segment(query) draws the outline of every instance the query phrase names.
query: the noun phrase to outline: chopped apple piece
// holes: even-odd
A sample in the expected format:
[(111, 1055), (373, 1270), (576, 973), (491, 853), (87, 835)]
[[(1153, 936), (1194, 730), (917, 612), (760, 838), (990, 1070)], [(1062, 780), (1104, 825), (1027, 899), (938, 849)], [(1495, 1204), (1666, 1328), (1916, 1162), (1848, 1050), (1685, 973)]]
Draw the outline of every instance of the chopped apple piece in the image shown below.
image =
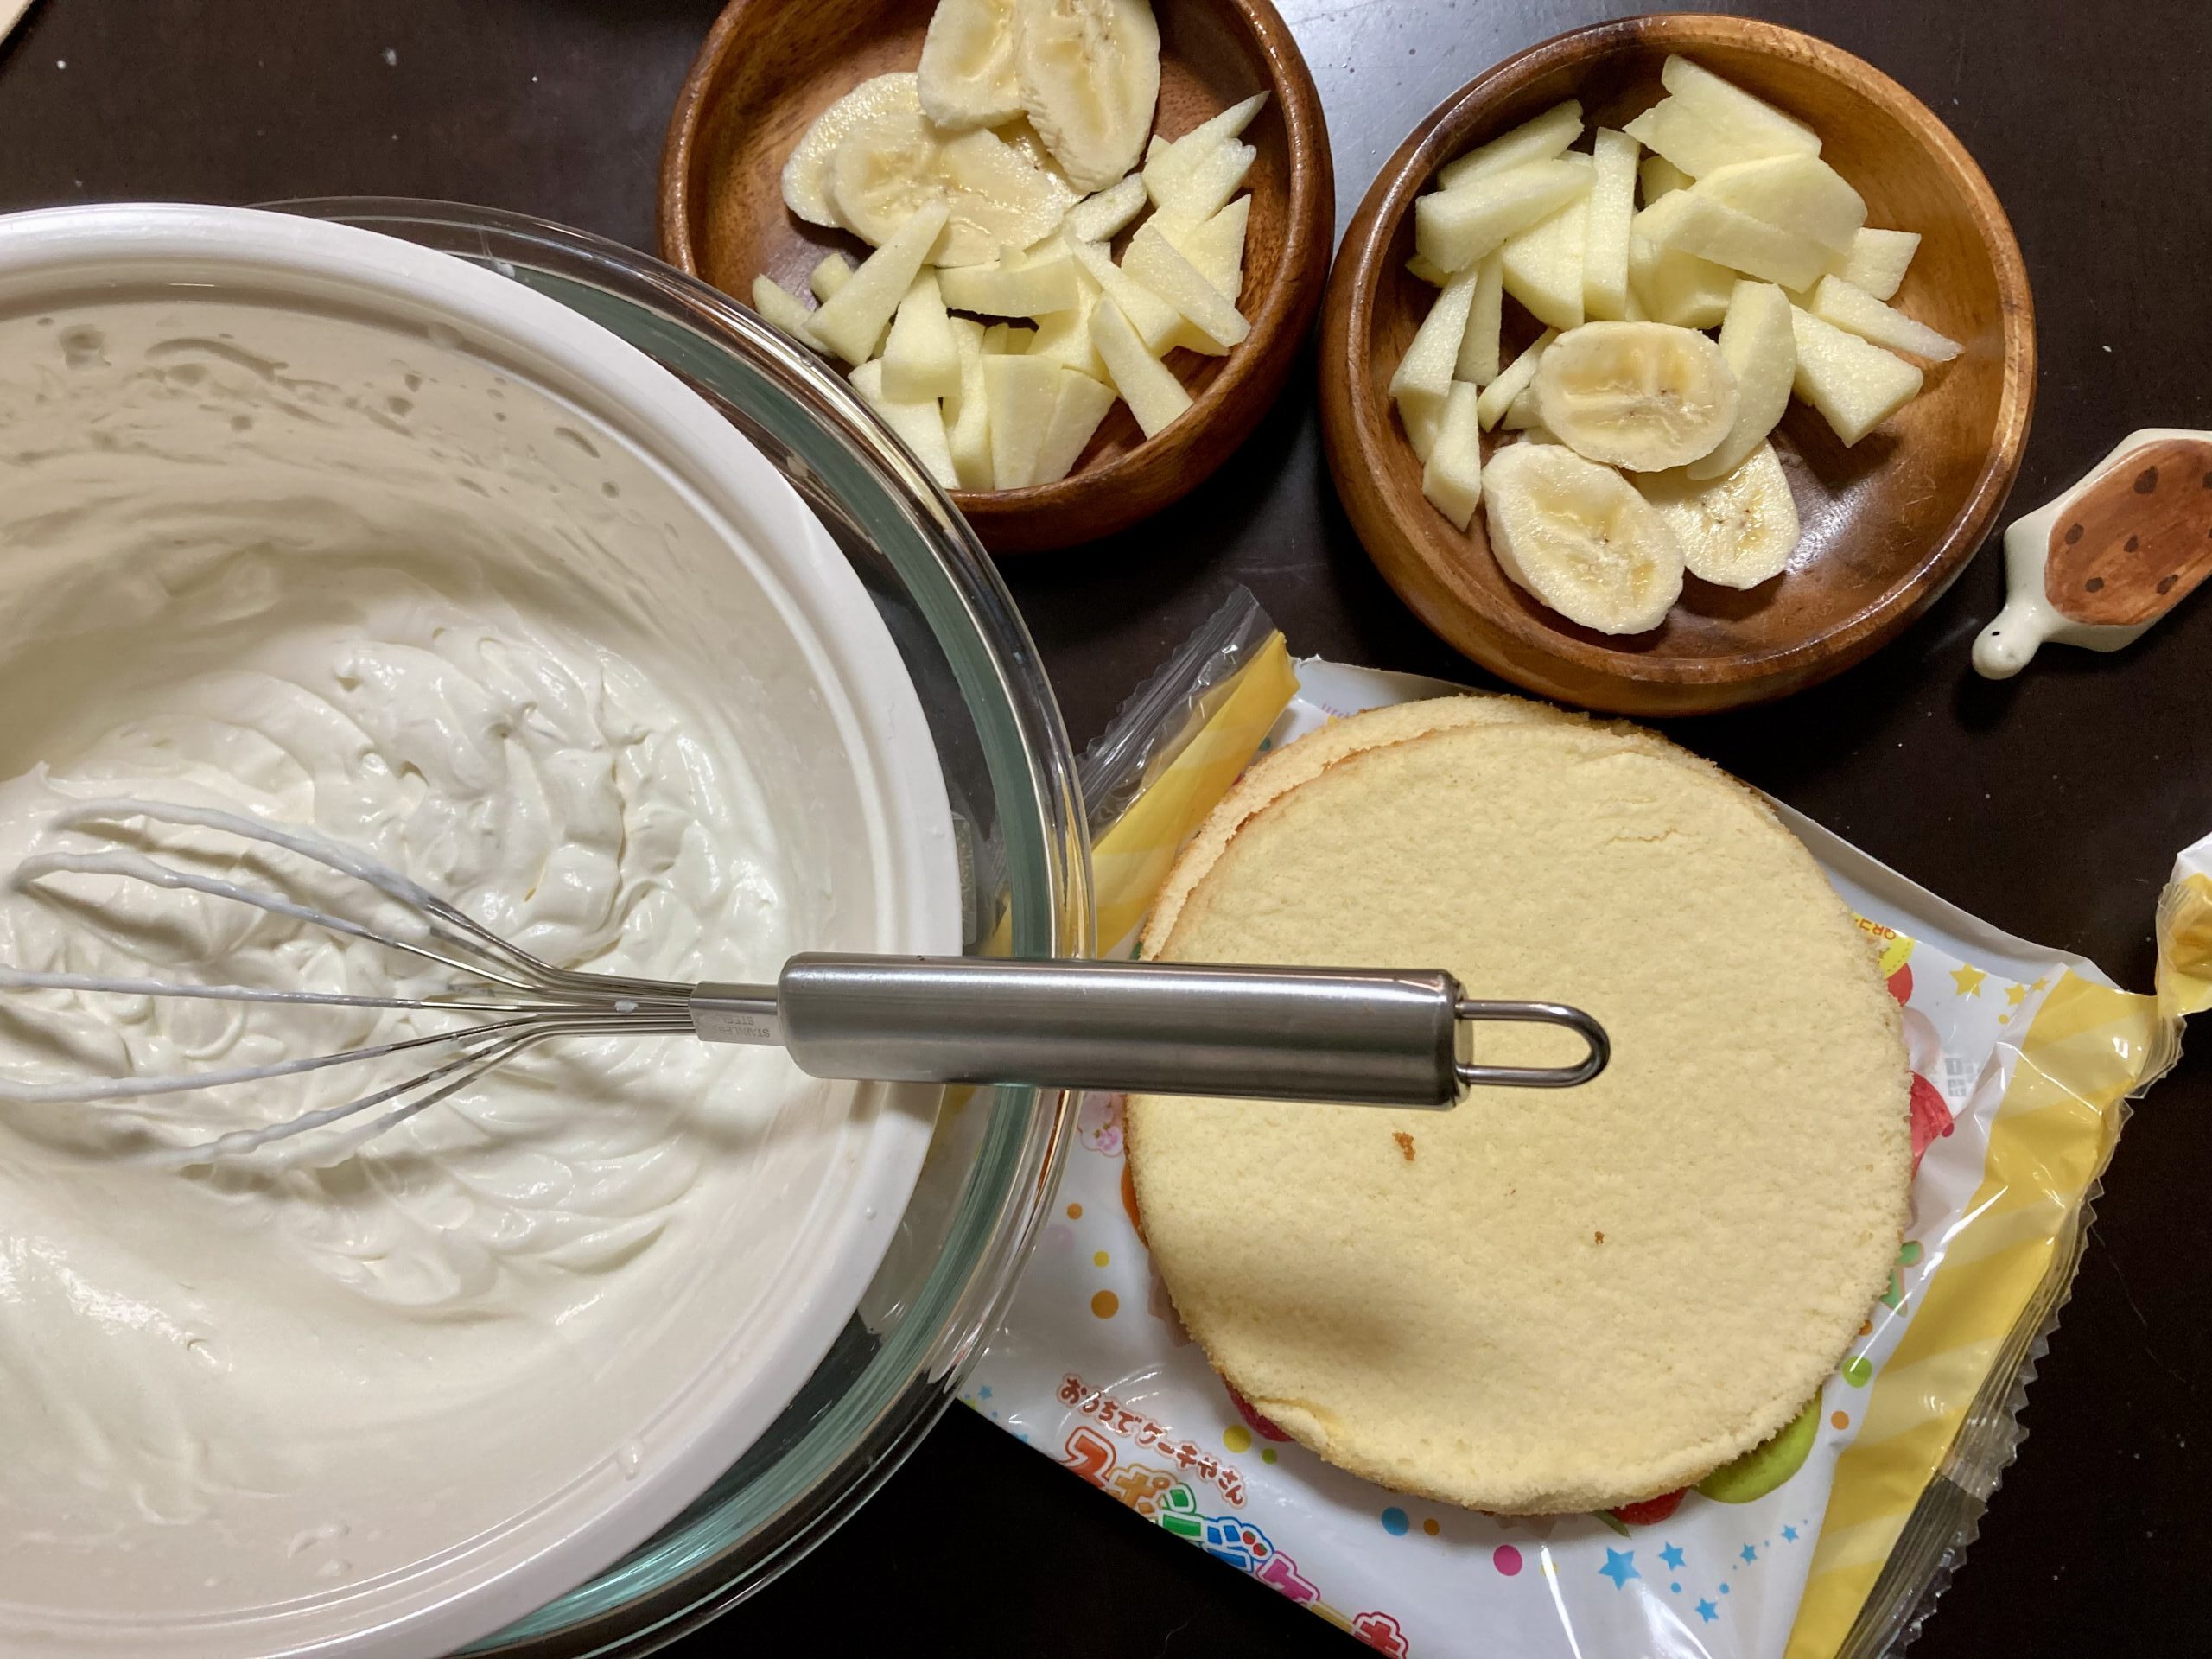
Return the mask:
[(1078, 302), (1077, 259), (1061, 248), (1035, 260), (1010, 256), (993, 264), (944, 270), (938, 275), (944, 302), (957, 308), (995, 316), (1039, 317), (1073, 308)]
[(1452, 189), (1423, 195), (1414, 204), (1417, 250), (1440, 270), (1460, 272), (1516, 234), (1548, 218), (1590, 190), (1594, 168), (1561, 158), (1538, 162), (1498, 173), (1479, 175)]
[(1734, 270), (1694, 256), (1656, 246), (1643, 237), (1631, 233), (1630, 277), (1632, 295), (1647, 319), (1700, 330), (1721, 323), (1738, 278)]
[(1497, 426), (1506, 412), (1533, 382), (1543, 353), (1558, 336), (1558, 330), (1548, 328), (1510, 365), (1482, 391), (1478, 405), (1478, 423), (1485, 431)]
[(1683, 58), (1671, 55), (1662, 67), (1662, 81), (1671, 95), (1627, 124), (1629, 133), (1693, 177), (1700, 177), (1723, 165), (1783, 155), (1820, 153), (1821, 142), (1811, 129)]
[(916, 402), (957, 395), (960, 387), (959, 349), (950, 325), (937, 274), (926, 267), (916, 278), (895, 315), (883, 352), (882, 385), (885, 395), (894, 401)]
[(866, 361), (910, 288), (950, 214), (945, 202), (936, 200), (918, 209), (853, 273), (842, 287), (812, 315), (810, 327), (825, 346), (855, 365)]
[(1037, 330), (1001, 322), (986, 327), (982, 347), (986, 355), (1024, 355), (1033, 342)]
[(827, 255), (814, 266), (809, 276), (809, 286), (818, 302), (825, 302), (842, 289), (853, 273), (854, 266), (849, 257), (842, 252), (834, 251)]
[(1684, 106), (1716, 128), (1758, 134), (1774, 147), (1770, 153), (1787, 153), (1794, 149), (1818, 155), (1821, 143), (1815, 130), (1687, 58), (1671, 54), (1662, 66), (1662, 83), (1667, 92), (1682, 100)]
[(1172, 196), (1190, 181), (1214, 152), (1234, 143), (1266, 104), (1267, 93), (1256, 93), (1226, 109), (1177, 139), (1168, 142), (1154, 154), (1148, 154), (1142, 172), (1146, 188), (1156, 206), (1165, 207)]
[(1070, 234), (1083, 241), (1106, 242), (1133, 221), (1147, 203), (1147, 192), (1141, 173), (1132, 173), (1108, 189), (1092, 194), (1070, 209), (1064, 223)]
[(1040, 443), (1032, 481), (1034, 485), (1058, 482), (1070, 473), (1115, 402), (1116, 394), (1109, 385), (1080, 372), (1064, 369), (1059, 378), (1058, 391), (1051, 420)]
[(849, 378), (864, 399), (895, 435), (902, 440), (927, 472), (944, 489), (959, 488), (939, 405), (935, 398), (916, 401), (891, 398), (884, 392), (882, 360), (874, 359), (852, 370)]
[(1865, 221), (1866, 208), (1862, 196), (1818, 156), (1796, 155), (1728, 165), (1702, 175), (1690, 189), (1691, 195), (1704, 197), (1821, 245), (1831, 260), (1845, 255)]
[(961, 489), (985, 492), (995, 487), (990, 452), (988, 391), (983, 365), (983, 326), (969, 319), (957, 316), (948, 319), (959, 356), (960, 378), (958, 391), (943, 401), (942, 417), (946, 429), (949, 452)]
[(1917, 232), (1864, 227), (1857, 232), (1840, 264), (1834, 267), (1834, 273), (1883, 302), (1894, 298), (1922, 239)]
[(1087, 272), (1077, 266), (1078, 300), (1076, 306), (1043, 316), (1028, 346), (1028, 354), (1050, 358), (1096, 380), (1108, 378), (1103, 360), (1098, 359), (1091, 336), (1090, 319), (1101, 291)]
[(1719, 335), (1719, 346), (1736, 379), (1738, 395), (1735, 422), (1715, 449), (1682, 469), (1690, 479), (1700, 480), (1718, 479), (1729, 474), (1763, 444), (1786, 410), (1794, 382), (1796, 349), (1791, 302), (1784, 291), (1768, 283), (1738, 282)]
[(1532, 388), (1523, 390), (1507, 408), (1499, 423), (1502, 430), (1517, 431), (1541, 427), (1543, 423)]
[(823, 344), (811, 329), (812, 312), (797, 297), (763, 274), (754, 278), (752, 298), (753, 309), (772, 326), (810, 346), (819, 349)]
[(1655, 154), (1645, 156), (1640, 164), (1639, 175), (1643, 204), (1647, 206), (1675, 190), (1686, 188), (1693, 181), (1689, 175), (1662, 156)]
[(1215, 289), (1233, 304), (1239, 302), (1243, 286), (1243, 257), (1251, 200), (1248, 194), (1235, 199), (1210, 218), (1192, 225), (1164, 214), (1156, 217), (1162, 233), (1179, 251), (1204, 274)]
[(1112, 378), (1113, 382), (1147, 437), (1154, 435), (1189, 408), (1192, 399), (1174, 374), (1153, 356), (1132, 323), (1122, 311), (1109, 290), (1100, 300), (1091, 319), (1094, 342)]
[(1793, 289), (1808, 286), (1824, 271), (1829, 254), (1820, 245), (1700, 194), (1694, 188), (1669, 194), (1637, 214), (1633, 232), (1660, 246), (1697, 256), (1742, 273)]
[(1147, 162), (1144, 175), (1147, 192), (1159, 210), (1190, 220), (1202, 219), (1220, 210), (1243, 186), (1258, 152), (1253, 146), (1232, 140), (1216, 145), (1202, 153), (1185, 171), (1173, 169), (1174, 147)]
[(1442, 270), (1417, 251), (1406, 264), (1406, 270), (1418, 280), (1440, 288), (1449, 280), (1452, 273)]
[(1454, 372), (1455, 378), (1486, 387), (1500, 372), (1503, 257), (1503, 249), (1491, 254), (1476, 267), (1476, 284)]
[(1423, 466), (1422, 493), (1459, 531), (1466, 531), (1481, 494), (1481, 430), (1477, 412), (1478, 388), (1461, 381), (1452, 386), (1437, 435)]
[(1122, 270), (1148, 291), (1163, 298), (1219, 349), (1225, 350), (1242, 342), (1249, 333), (1249, 325), (1235, 307), (1199, 270), (1173, 247), (1154, 223), (1148, 222), (1135, 232), (1122, 259)]
[[(1184, 318), (1171, 302), (1153, 293), (1116, 264), (1101, 245), (1077, 243), (1074, 246), (1075, 257), (1141, 340), (1147, 354), (1156, 357), (1166, 350)], [(1096, 334), (1096, 318), (1094, 311), (1092, 333)]]
[(1639, 145), (1624, 133), (1600, 128), (1593, 137), (1594, 181), (1588, 199), (1584, 247), (1584, 313), (1597, 319), (1620, 320), (1626, 317), (1629, 291), (1629, 250), (1631, 222), (1635, 215)]
[(1423, 320), (1391, 378), (1388, 389), (1392, 399), (1402, 401), (1412, 394), (1441, 401), (1452, 382), (1479, 279), (1480, 266), (1459, 273), (1446, 285)]
[(1440, 430), (1447, 398), (1427, 393), (1412, 393), (1396, 400), (1395, 407), (1416, 458), (1425, 464), (1433, 453)]
[(1568, 149), (1581, 134), (1583, 111), (1578, 100), (1567, 99), (1508, 133), (1463, 154), (1442, 168), (1437, 176), (1437, 188), (1449, 189), (1470, 179), (1555, 157)]
[(1584, 320), (1586, 227), (1590, 199), (1586, 196), (1568, 204), (1548, 219), (1509, 239), (1502, 249), (1503, 288), (1541, 322), (1561, 330), (1580, 327)]
[(1918, 393), (1923, 382), (1921, 370), (1869, 342), (1793, 307), (1792, 321), (1796, 353), (1793, 386), (1796, 396), (1817, 409), (1846, 446), (1853, 445)]
[(995, 356), (982, 359), (988, 413), (990, 456), (995, 489), (1023, 488), (1035, 481), (1043, 441), (1051, 423), (1062, 377), (1069, 372), (1055, 361), (1027, 356)]
[(1817, 318), (1889, 350), (1906, 353), (1937, 362), (1949, 361), (1961, 354), (1960, 344), (1909, 317), (1841, 277), (1831, 275), (1821, 279), (1807, 308)]

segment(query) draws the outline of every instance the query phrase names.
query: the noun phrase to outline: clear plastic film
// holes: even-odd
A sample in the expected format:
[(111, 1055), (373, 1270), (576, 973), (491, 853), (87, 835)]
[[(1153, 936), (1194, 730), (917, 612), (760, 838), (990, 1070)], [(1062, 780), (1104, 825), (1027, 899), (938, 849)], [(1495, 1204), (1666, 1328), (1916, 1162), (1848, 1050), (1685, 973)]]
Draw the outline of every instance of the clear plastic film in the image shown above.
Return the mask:
[[(1233, 1397), (1179, 1326), (1134, 1223), (1117, 1098), (1087, 1098), (1062, 1185), (1006, 1327), (976, 1369), (966, 1402), (1116, 1500), (1389, 1654), (1869, 1659), (1908, 1642), (1956, 1566), (2021, 1435), (2017, 1414), (2080, 1257), (2101, 1178), (2133, 1096), (2166, 1069), (2177, 1051), (2172, 1003), (2119, 991), (2088, 962), (2007, 936), (1917, 887), (1787, 808), (1779, 808), (1874, 938), (1908, 1033), (1915, 1172), (1910, 1224), (1888, 1287), (1821, 1393), (1779, 1437), (1689, 1490), (1602, 1516), (1497, 1517), (1411, 1499), (1325, 1465)], [(1363, 709), (1460, 691), (1442, 683), (1309, 660), (1269, 730), (1246, 724), (1266, 698), (1211, 704), (1217, 729), (1181, 747), (1208, 762), (1147, 814), (1156, 781), (1099, 840), (1102, 852), (1134, 821), (1128, 860), (1102, 870), (1102, 948), (1125, 950), (1173, 854), (1255, 753)], [(2212, 883), (2194, 866), (2194, 898), (2169, 904), (2181, 919), (2169, 981), (2212, 986)], [(1696, 1317), (1695, 1287), (1685, 1287), (1683, 1318)]]

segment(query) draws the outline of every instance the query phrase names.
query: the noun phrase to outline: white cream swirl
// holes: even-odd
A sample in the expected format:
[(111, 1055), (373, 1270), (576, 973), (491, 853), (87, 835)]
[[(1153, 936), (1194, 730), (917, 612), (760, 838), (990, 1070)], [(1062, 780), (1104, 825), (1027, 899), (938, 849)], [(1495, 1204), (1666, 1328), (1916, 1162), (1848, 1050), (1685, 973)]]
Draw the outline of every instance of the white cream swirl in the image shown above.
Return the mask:
[[(551, 962), (680, 980), (770, 974), (829, 896), (795, 877), (764, 768), (791, 763), (731, 712), (788, 671), (745, 649), (747, 619), (669, 594), (680, 518), (663, 486), (555, 402), (431, 343), (243, 308), (122, 299), (70, 316), (0, 318), (0, 861), (99, 838), (44, 828), (69, 802), (130, 794), (297, 822), (370, 851)], [(250, 1605), (363, 1579), (500, 1521), (610, 1454), (604, 1427), (653, 1397), (619, 1357), (681, 1315), (686, 1290), (708, 1281), (743, 1180), (803, 1187), (807, 1165), (760, 1145), (805, 1085), (777, 1053), (708, 1048), (689, 1039), (578, 1040), (541, 1050), (365, 1147), (308, 1136), (301, 1151), (177, 1173), (118, 1161), (119, 1149), (200, 1141), (397, 1080), (346, 1074), (96, 1107), (0, 1103), (0, 1608), (40, 1605), (54, 1575), (126, 1549), (144, 1600), (186, 1611)], [(0, 896), (0, 959), (48, 972), (145, 974), (380, 995), (423, 982), (404, 960), (219, 899), (69, 874)], [(410, 1017), (44, 992), (0, 998), (0, 1067), (29, 1081), (266, 1064), (410, 1029)], [(136, 823), (115, 835), (207, 872), (279, 884), (359, 913), (365, 893), (298, 863), (188, 830)]]

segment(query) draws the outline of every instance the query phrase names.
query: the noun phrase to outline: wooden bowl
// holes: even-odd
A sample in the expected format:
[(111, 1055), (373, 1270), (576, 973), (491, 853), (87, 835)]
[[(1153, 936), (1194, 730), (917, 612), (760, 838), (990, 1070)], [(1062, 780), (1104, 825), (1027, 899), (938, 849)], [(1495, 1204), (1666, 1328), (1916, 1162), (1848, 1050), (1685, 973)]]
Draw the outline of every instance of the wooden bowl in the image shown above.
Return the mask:
[[(1259, 151), (1246, 186), (1252, 197), (1240, 308), (1252, 323), (1249, 337), (1223, 359), (1178, 350), (1166, 359), (1194, 397), (1192, 408), (1147, 442), (1124, 405), (1116, 404), (1071, 474), (1056, 484), (951, 495), (988, 549), (1000, 554), (1064, 546), (1119, 531), (1182, 496), (1213, 471), (1243, 441), (1280, 392), (1318, 308), (1327, 271), (1335, 199), (1330, 146), (1317, 90), (1287, 28), (1267, 0), (1179, 3), (1155, 8), (1161, 36), (1161, 83), (1154, 130), (1172, 139), (1257, 91), (1272, 96), (1243, 137)], [(800, 221), (781, 201), (780, 175), (786, 157), (817, 114), (866, 78), (915, 67), (935, 0), (732, 0), (716, 20), (679, 93), (664, 144), (658, 228), (663, 258), (748, 302), (753, 278), (760, 271), (802, 293), (809, 270), (833, 248), (861, 258), (870, 251), (855, 238)]]
[[(1602, 709), (1651, 716), (1709, 711), (1782, 696), (1841, 671), (1892, 639), (1944, 591), (1989, 533), (2018, 471), (2034, 397), (2035, 343), (2030, 287), (2013, 232), (1986, 178), (1950, 131), (1910, 93), (1861, 60), (1810, 36), (1758, 21), (1669, 13), (1578, 29), (1503, 60), (1426, 118), (1382, 170), (1349, 229), (1329, 285), (1320, 343), (1322, 416), (1331, 469), (1352, 523), (1384, 576), (1432, 630), (1497, 674), (1543, 695)], [(1386, 385), (1437, 291), (1404, 270), (1414, 249), (1414, 204), (1444, 162), (1571, 96), (1581, 99), (1587, 123), (1618, 128), (1659, 98), (1662, 60), (1681, 53), (1815, 127), (1827, 158), (1867, 200), (1870, 225), (1918, 231), (1924, 238), (1895, 304), (1964, 346), (1959, 359), (1929, 369), (1924, 392), (1855, 447), (1845, 448), (1815, 410), (1793, 400), (1772, 441), (1793, 485), (1803, 537), (1784, 575), (1748, 592), (1687, 580), (1682, 598), (1660, 628), (1639, 636), (1606, 636), (1568, 622), (1512, 583), (1492, 558), (1481, 512), (1462, 535), (1421, 496), (1421, 466), (1393, 412)], [(1508, 350), (1527, 344), (1536, 326), (1509, 303)]]

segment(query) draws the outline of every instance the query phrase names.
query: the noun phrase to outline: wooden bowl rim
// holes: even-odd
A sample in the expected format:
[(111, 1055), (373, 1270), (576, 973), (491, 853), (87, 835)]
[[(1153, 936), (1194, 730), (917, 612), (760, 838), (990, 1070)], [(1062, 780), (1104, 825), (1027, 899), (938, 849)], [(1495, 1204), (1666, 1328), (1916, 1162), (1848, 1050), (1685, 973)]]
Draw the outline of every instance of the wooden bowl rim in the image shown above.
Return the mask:
[[(946, 493), (957, 509), (979, 524), (1018, 518), (1033, 520), (1067, 514), (1123, 486), (1140, 464), (1150, 467), (1179, 462), (1198, 445), (1208, 418), (1218, 405), (1249, 382), (1287, 368), (1320, 306), (1334, 211), (1333, 161), (1319, 93), (1294, 36), (1269, 0), (1224, 0), (1255, 37), (1269, 71), (1269, 91), (1285, 124), (1289, 174), (1283, 257), (1268, 277), (1246, 340), (1222, 359), (1224, 366), (1176, 422), (1104, 464), (1048, 484), (1004, 491)], [(691, 65), (676, 99), (664, 139), (659, 179), (658, 238), (664, 261), (702, 281), (690, 227), (689, 177), (692, 149), (711, 89), (720, 77), (751, 9), (777, 0), (727, 0)], [(1181, 480), (1178, 493), (1194, 486), (1211, 467)], [(1303, 280), (1317, 243), (1323, 268)]]
[[(1862, 59), (1815, 36), (1781, 25), (1718, 13), (1651, 13), (1580, 26), (1502, 59), (1459, 88), (1423, 118), (1381, 170), (1347, 229), (1332, 277), (1323, 351), (1325, 377), (1342, 376), (1350, 431), (1340, 434), (1331, 417), (1335, 399), (1324, 394), (1323, 416), (1332, 468), (1364, 455), (1390, 427), (1389, 410), (1377, 399), (1366, 369), (1365, 345), (1374, 328), (1376, 287), (1399, 226), (1433, 171), (1468, 141), (1479, 112), (1515, 89), (1622, 43), (1691, 50), (1716, 44), (1797, 60), (1878, 103), (1907, 128), (1999, 235), (1982, 237), (1997, 285), (2004, 353), (1999, 404), (1984, 464), (1967, 497), (1917, 565), (1859, 610), (1800, 640), (1736, 655), (1654, 658), (1583, 640), (1515, 611), (1481, 610), (1480, 620), (1521, 646), (1616, 682), (1684, 689), (1733, 681), (1736, 695), (1711, 709), (1756, 700), (1774, 682), (1792, 680), (1815, 664), (1837, 671), (1876, 650), (1946, 588), (1980, 549), (2016, 480), (2035, 397), (2036, 348), (2032, 296), (2019, 245), (1994, 189), (1955, 135), (1910, 91)], [(1389, 511), (1394, 528), (1421, 562), (1427, 563), (1420, 537), (1402, 531), (1401, 514)], [(1484, 657), (1484, 665), (1518, 681), (1510, 664)]]

